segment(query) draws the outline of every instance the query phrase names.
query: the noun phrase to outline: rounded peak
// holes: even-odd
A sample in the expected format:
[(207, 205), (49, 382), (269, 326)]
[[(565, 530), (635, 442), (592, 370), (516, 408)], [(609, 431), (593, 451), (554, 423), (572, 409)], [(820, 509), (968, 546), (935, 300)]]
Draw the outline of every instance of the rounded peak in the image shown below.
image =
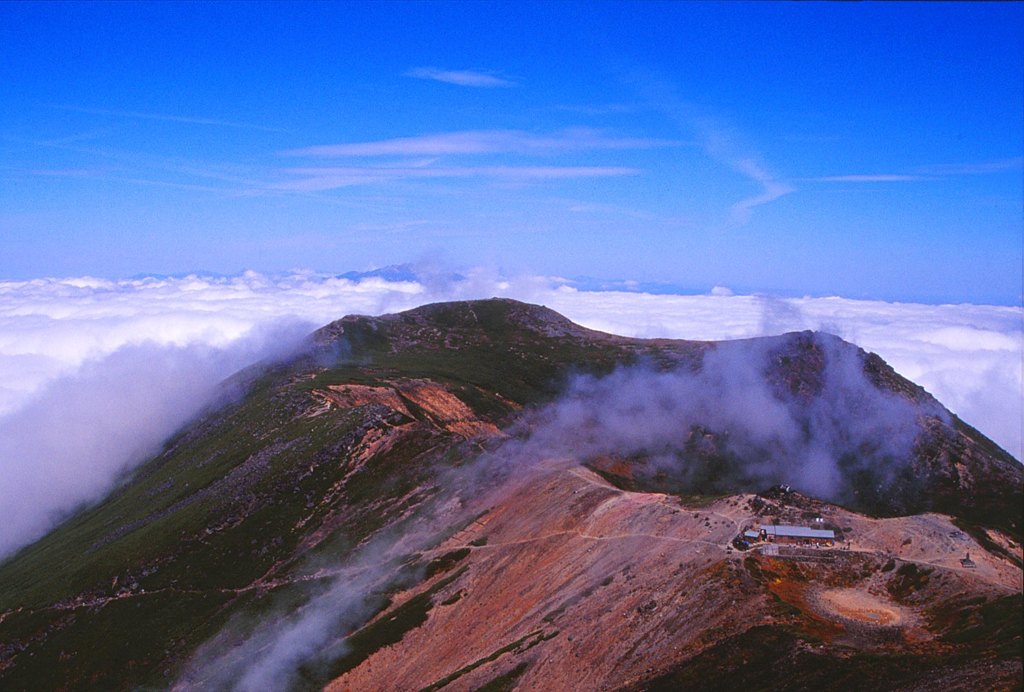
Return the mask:
[(439, 327), (462, 329), (482, 329), (488, 332), (513, 328), (530, 330), (549, 336), (578, 335), (589, 331), (549, 308), (508, 298), (494, 298), (426, 304), (398, 314), (385, 316), (381, 319), (401, 321), (407, 323), (411, 320)]
[(321, 347), (341, 342), (353, 346), (402, 350), (415, 346), (456, 348), (483, 343), (527, 339), (566, 338), (582, 342), (619, 341), (623, 338), (584, 328), (549, 308), (512, 299), (496, 298), (432, 303), (401, 312), (380, 316), (350, 315), (329, 324), (314, 333), (313, 341)]

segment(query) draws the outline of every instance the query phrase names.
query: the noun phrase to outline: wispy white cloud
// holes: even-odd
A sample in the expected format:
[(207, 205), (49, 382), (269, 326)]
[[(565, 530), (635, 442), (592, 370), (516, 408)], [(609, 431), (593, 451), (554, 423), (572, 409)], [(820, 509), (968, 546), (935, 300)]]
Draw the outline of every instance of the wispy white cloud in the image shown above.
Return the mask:
[(643, 148), (673, 146), (678, 143), (662, 140), (612, 136), (602, 131), (589, 129), (569, 129), (546, 135), (536, 135), (519, 131), (470, 131), (343, 145), (311, 148), (285, 153), (318, 157), (333, 156), (367, 157), (373, 161), (356, 160), (341, 166), (264, 167), (190, 160), (176, 157), (156, 156), (68, 144), (33, 142), (40, 146), (59, 149), (102, 161), (104, 165), (59, 169), (15, 170), (21, 175), (90, 179), (138, 186), (161, 187), (236, 196), (282, 194), (310, 195), (349, 187), (391, 183), (403, 180), (458, 179), (488, 179), (520, 183), (534, 181), (614, 177), (638, 175), (641, 169), (620, 165), (521, 165), (507, 158), (494, 165), (440, 165), (444, 155), (509, 154), (558, 154), (587, 150)]
[[(190, 160), (179, 156), (164, 156), (51, 141), (32, 141), (27, 144), (69, 152), (81, 158), (86, 165), (48, 169), (10, 169), (14, 176), (79, 178), (127, 185), (181, 189), (231, 196), (276, 195), (301, 195), (317, 197), (319, 193), (343, 188), (416, 179), (490, 179), (518, 183), (549, 180), (595, 178), (638, 175), (641, 169), (627, 165), (574, 165), (567, 155), (587, 151), (646, 149), (679, 146), (685, 143), (671, 140), (616, 135), (600, 129), (570, 128), (544, 134), (515, 130), (460, 131), (374, 141), (308, 147), (282, 152), (285, 156), (314, 158), (348, 158), (346, 165), (327, 167), (300, 166), (290, 167)], [(478, 155), (507, 156), (489, 161), (486, 165), (442, 165), (443, 158)], [(516, 160), (515, 156), (546, 156), (552, 165), (535, 165), (535, 161)]]
[[(59, 513), (108, 491), (124, 467), (136, 462), (206, 402), (217, 379), (267, 353), (286, 334), (296, 335), (350, 313), (382, 314), (434, 301), (504, 296), (545, 304), (587, 327), (629, 336), (698, 339), (730, 339), (807, 329), (824, 329), (880, 354), (902, 374), (924, 386), (952, 410), (1020, 458), (1024, 343), (1024, 311), (1020, 307), (900, 304), (833, 297), (790, 299), (735, 294), (720, 286), (709, 295), (657, 295), (620, 291), (579, 291), (566, 279), (532, 276), (509, 278), (479, 269), (456, 274), (433, 268), (414, 271), (407, 279), (390, 281), (376, 275), (353, 280), (303, 271), (275, 277), (252, 272), (232, 277), (148, 277), (119, 281), (86, 277), (0, 282), (0, 469), (0, 523), (9, 528), (18, 522), (0, 543), (0, 554), (44, 531)], [(68, 464), (67, 482), (58, 489), (50, 481)], [(60, 425), (62, 436), (51, 434)]]
[(846, 174), (801, 178), (798, 180), (828, 182), (854, 182), (875, 183), (920, 181), (967, 175), (984, 175), (1024, 169), (1024, 156), (995, 161), (972, 163), (927, 165), (914, 167), (911, 173), (866, 174)]
[(624, 75), (638, 90), (646, 107), (659, 112), (677, 124), (683, 132), (691, 133), (696, 143), (710, 159), (740, 174), (759, 188), (756, 193), (732, 203), (727, 210), (728, 226), (734, 227), (744, 225), (751, 219), (754, 209), (768, 204), (796, 190), (787, 179), (772, 172), (757, 150), (739, 130), (724, 123), (722, 118), (710, 115), (703, 109), (681, 97), (677, 85), (651, 73), (641, 72)]
[(733, 204), (730, 209), (730, 217), (733, 224), (739, 226), (747, 223), (752, 215), (752, 210), (758, 206), (770, 203), (783, 196), (794, 192), (796, 188), (786, 182), (780, 180), (768, 172), (753, 159), (740, 159), (732, 162), (731, 166), (761, 186), (759, 194), (743, 199)]
[(586, 128), (571, 128), (544, 135), (540, 135), (518, 130), (481, 130), (449, 132), (373, 141), (312, 146), (281, 152), (288, 156), (324, 157), (431, 156), (497, 154), (545, 154), (592, 150), (620, 150), (680, 146), (683, 142), (661, 139), (611, 136), (604, 131)]
[(360, 185), (384, 183), (410, 179), (483, 178), (519, 181), (535, 181), (580, 178), (599, 178), (638, 175), (641, 171), (635, 168), (612, 166), (442, 166), (419, 168), (379, 167), (323, 167), (287, 169), (283, 172), (301, 177), (294, 180), (277, 183), (274, 187), (281, 190), (322, 191)]
[(517, 86), (515, 82), (496, 76), (492, 73), (472, 70), (448, 70), (431, 67), (417, 67), (406, 72), (405, 76), (421, 79), (431, 80), (460, 86), (480, 88), (500, 88)]

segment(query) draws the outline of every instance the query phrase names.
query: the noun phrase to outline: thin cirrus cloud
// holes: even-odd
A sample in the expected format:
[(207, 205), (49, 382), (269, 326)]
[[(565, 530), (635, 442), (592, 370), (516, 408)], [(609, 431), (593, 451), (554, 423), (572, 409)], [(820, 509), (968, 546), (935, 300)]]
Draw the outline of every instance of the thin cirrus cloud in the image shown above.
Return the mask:
[(681, 90), (674, 82), (648, 72), (634, 72), (623, 76), (635, 86), (646, 107), (662, 114), (677, 124), (683, 132), (691, 133), (695, 145), (713, 160), (738, 173), (758, 187), (758, 191), (731, 204), (727, 210), (727, 225), (733, 228), (743, 226), (749, 222), (756, 208), (769, 204), (795, 191), (795, 187), (785, 179), (773, 173), (740, 130), (727, 124), (681, 96)]
[[(631, 176), (641, 172), (637, 167), (618, 165), (535, 165), (504, 163), (489, 165), (437, 165), (441, 157), (467, 157), (493, 155), (536, 155), (549, 156), (594, 150), (631, 150), (678, 146), (685, 143), (673, 140), (615, 136), (601, 130), (582, 128), (569, 128), (546, 134), (536, 134), (519, 130), (478, 130), (447, 132), (382, 140), (314, 146), (282, 152), (284, 156), (313, 158), (358, 159), (376, 159), (384, 161), (370, 165), (362, 162), (340, 166), (302, 167), (284, 168), (282, 172), (294, 178), (273, 185), (278, 190), (314, 192), (353, 186), (407, 180), (471, 178), (519, 182)], [(397, 162), (387, 157), (406, 157)]]
[(285, 173), (301, 176), (294, 180), (277, 183), (273, 188), (280, 190), (315, 192), (354, 186), (392, 182), (401, 180), (457, 178), (477, 178), (523, 182), (566, 179), (615, 177), (636, 175), (642, 172), (636, 168), (613, 166), (447, 166), (443, 167), (329, 167), (285, 169)]
[(417, 67), (406, 72), (404, 76), (446, 83), (459, 86), (479, 88), (504, 88), (516, 86), (515, 82), (498, 77), (488, 72), (472, 70), (449, 70), (432, 67)]
[(761, 186), (761, 190), (759, 194), (743, 199), (733, 204), (730, 209), (730, 217), (733, 225), (739, 226), (748, 222), (755, 207), (770, 203), (797, 190), (793, 186), (775, 177), (753, 159), (741, 159), (731, 163), (733, 168)]
[(985, 175), (1024, 169), (1024, 157), (1014, 157), (995, 161), (967, 163), (926, 165), (916, 167), (909, 173), (853, 174), (833, 175), (804, 178), (799, 180), (821, 182), (852, 182), (877, 183), (923, 181), (956, 176)]
[(319, 145), (284, 151), (284, 156), (325, 157), (434, 156), (455, 155), (512, 154), (546, 154), (596, 150), (613, 150), (646, 149), (679, 146), (685, 143), (675, 140), (610, 136), (603, 131), (587, 128), (569, 128), (545, 135), (540, 135), (518, 130), (474, 130), (449, 132), (362, 142)]

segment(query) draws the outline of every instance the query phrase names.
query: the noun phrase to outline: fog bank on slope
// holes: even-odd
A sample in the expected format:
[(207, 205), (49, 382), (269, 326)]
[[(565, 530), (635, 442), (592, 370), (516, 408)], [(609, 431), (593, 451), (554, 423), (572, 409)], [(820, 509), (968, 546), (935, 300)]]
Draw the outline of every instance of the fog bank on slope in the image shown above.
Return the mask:
[(282, 355), (297, 344), (309, 325), (294, 325), (252, 334), (222, 349), (198, 343), (180, 347), (148, 343), (126, 346), (101, 359), (87, 361), (72, 374), (58, 378), (22, 408), (0, 419), (0, 520), (5, 528), (0, 534), (0, 558), (39, 537), (76, 507), (103, 498), (116, 484), (124, 472), (155, 454), (163, 441), (206, 406), (234, 393), (220, 383), (239, 369), (259, 359)]
[(814, 340), (824, 359), (821, 372), (799, 381), (799, 393), (790, 392), (789, 372), (775, 364), (777, 343), (753, 342), (726, 343), (707, 353), (700, 372), (681, 370), (662, 372), (640, 366), (620, 369), (605, 378), (577, 377), (566, 394), (531, 418), (528, 435), (519, 450), (508, 446), (501, 452), (514, 458), (566, 457), (584, 460), (605, 457), (641, 460), (649, 475), (659, 474), (662, 486), (682, 492), (705, 493), (756, 491), (782, 482), (816, 497), (853, 506), (869, 506), (882, 498), (891, 503), (911, 491), (909, 473), (921, 415), (943, 416), (940, 407), (928, 403), (921, 408), (894, 393), (878, 389), (867, 379), (859, 352), (824, 334)]

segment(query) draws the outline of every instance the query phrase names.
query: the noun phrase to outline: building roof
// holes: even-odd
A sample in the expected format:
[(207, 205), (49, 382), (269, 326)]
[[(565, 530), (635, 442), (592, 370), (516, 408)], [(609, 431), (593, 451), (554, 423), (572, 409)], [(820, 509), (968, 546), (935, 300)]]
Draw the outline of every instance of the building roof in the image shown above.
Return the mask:
[(768, 536), (783, 537), (814, 538), (823, 539), (835, 539), (835, 534), (833, 530), (823, 529), (814, 529), (800, 526), (784, 525), (765, 525), (761, 527), (768, 532)]

